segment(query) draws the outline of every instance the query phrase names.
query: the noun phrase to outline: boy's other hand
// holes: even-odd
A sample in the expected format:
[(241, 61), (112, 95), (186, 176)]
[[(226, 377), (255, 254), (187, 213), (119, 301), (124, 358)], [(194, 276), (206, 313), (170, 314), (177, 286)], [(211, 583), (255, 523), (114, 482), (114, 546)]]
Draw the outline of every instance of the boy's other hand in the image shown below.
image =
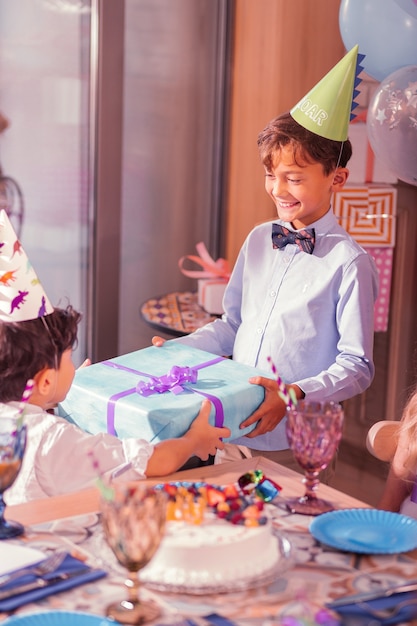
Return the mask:
[(253, 438), (272, 431), (276, 427), (286, 414), (286, 404), (278, 394), (278, 385), (275, 380), (260, 376), (249, 379), (250, 383), (263, 386), (265, 390), (265, 397), (263, 402), (254, 413), (241, 423), (240, 428), (244, 428), (248, 426), (255, 425), (255, 427), (249, 434), (245, 435), (248, 438)]
[(158, 336), (154, 336), (152, 339), (152, 345), (159, 347), (160, 347), (164, 344), (166, 340)]
[(192, 423), (189, 430), (184, 436), (185, 437), (193, 440), (193, 444), (194, 454), (202, 460), (207, 460), (209, 455), (215, 455), (218, 448), (221, 450), (225, 447), (221, 438), (230, 437), (231, 433), (230, 429), (226, 427), (217, 428), (209, 423), (209, 418), (211, 407), (211, 402), (207, 399), (203, 401), (201, 409), (199, 413)]
[(80, 369), (91, 365), (91, 359), (87, 358), (86, 358), (82, 364), (80, 365), (78, 369)]

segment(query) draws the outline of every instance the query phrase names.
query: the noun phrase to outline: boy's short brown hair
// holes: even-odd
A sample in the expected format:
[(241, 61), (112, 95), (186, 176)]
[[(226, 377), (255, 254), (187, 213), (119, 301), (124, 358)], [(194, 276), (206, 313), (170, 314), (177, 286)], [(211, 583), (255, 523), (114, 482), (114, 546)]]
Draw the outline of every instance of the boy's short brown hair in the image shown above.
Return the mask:
[(82, 316), (69, 304), (65, 309), (57, 308), (50, 314), (42, 318), (18, 322), (0, 322), (0, 402), (20, 401), (27, 381), (46, 368), (59, 368), (62, 355), (65, 351), (75, 346), (77, 341), (77, 328)]
[(344, 142), (335, 141), (320, 136), (306, 129), (295, 121), (289, 113), (285, 113), (270, 121), (267, 125), (259, 134), (257, 143), (262, 162), (268, 171), (272, 171), (276, 158), (284, 146), (291, 146), (293, 150), (294, 160), (297, 165), (301, 166), (306, 163), (316, 162), (322, 164), (324, 173), (327, 176), (339, 166), (345, 168), (352, 155), (352, 147), (349, 139)]

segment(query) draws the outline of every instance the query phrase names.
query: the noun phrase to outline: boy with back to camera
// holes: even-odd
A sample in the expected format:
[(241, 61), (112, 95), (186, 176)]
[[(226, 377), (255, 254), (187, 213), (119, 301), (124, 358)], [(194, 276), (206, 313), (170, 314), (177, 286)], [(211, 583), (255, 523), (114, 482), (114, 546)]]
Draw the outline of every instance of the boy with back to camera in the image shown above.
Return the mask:
[(166, 475), (176, 471), (194, 454), (204, 460), (224, 446), (221, 439), (230, 436), (229, 428), (217, 428), (209, 424), (210, 402), (205, 399), (199, 414), (183, 437), (163, 441), (154, 445), (144, 440), (131, 438), (122, 440), (106, 433), (90, 435), (65, 419), (47, 412), (64, 399), (71, 385), (75, 370), (72, 360), (72, 349), (77, 339), (77, 329), (81, 315), (70, 306), (64, 309), (52, 307), (16, 236), (4, 210), (0, 214), (0, 417), (16, 413), (28, 379), (34, 379), (34, 387), (24, 413), (24, 421), (28, 428), (27, 443), (21, 470), (15, 482), (6, 492), (6, 503), (12, 504), (78, 490), (93, 484), (98, 477), (91, 455), (97, 462), (103, 474), (123, 473), (123, 478), (136, 480), (146, 477)]
[[(364, 391), (370, 385), (374, 375), (373, 354), (373, 320), (378, 281), (377, 271), (372, 259), (339, 224), (331, 208), (331, 196), (345, 185), (349, 172), (346, 166), (352, 152), (347, 133), (357, 73), (362, 69), (358, 64), (358, 49), (356, 45), (292, 110), (271, 121), (259, 135), (258, 146), (265, 173), (265, 188), (276, 207), (279, 220), (255, 226), (242, 246), (224, 295), (222, 317), (187, 336), (173, 340), (220, 355), (231, 356), (235, 360), (271, 372), (271, 362), (288, 388), (292, 388), (298, 399), (343, 401)], [(261, 454), (299, 470), (288, 447), (285, 429), (286, 404), (277, 392), (278, 386), (274, 380), (259, 375), (249, 381), (265, 387), (265, 399), (258, 409), (242, 423), (241, 427), (254, 426), (249, 434), (226, 445), (226, 451), (218, 453), (216, 461)], [(165, 340), (154, 336), (152, 343), (161, 346)]]
[(378, 504), (377, 508), (393, 512), (398, 512), (417, 519), (417, 385), (409, 397), (403, 410), (401, 420), (396, 423), (396, 432), (389, 441), (395, 452), (391, 461), (386, 482)]

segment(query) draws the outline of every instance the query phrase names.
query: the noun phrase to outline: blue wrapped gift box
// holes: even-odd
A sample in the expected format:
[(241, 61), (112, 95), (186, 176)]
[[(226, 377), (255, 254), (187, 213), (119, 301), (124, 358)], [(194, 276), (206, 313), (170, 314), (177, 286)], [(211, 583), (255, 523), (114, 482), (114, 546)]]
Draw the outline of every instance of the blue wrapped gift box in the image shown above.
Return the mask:
[(167, 342), (161, 347), (150, 347), (105, 361), (77, 370), (71, 389), (65, 401), (59, 407), (59, 414), (91, 433), (108, 432), (121, 438), (132, 437), (141, 438), (154, 442), (182, 436), (199, 412), (203, 398), (208, 397), (213, 403), (210, 418), (212, 424), (227, 426), (231, 431), (231, 439), (249, 433), (255, 426), (239, 429), (241, 422), (254, 412), (264, 399), (264, 387), (248, 383), (249, 378), (259, 375), (273, 377), (271, 373), (266, 373), (259, 370), (210, 353), (173, 342)]

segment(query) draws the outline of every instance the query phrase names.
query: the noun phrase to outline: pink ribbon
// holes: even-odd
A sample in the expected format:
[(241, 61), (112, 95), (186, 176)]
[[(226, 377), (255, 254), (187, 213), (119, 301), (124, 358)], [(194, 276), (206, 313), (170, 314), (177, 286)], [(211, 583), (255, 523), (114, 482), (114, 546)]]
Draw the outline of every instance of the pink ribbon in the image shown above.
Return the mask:
[(137, 393), (145, 397), (157, 393), (164, 393), (168, 391), (173, 393), (178, 394), (185, 390), (201, 395), (209, 399), (213, 404), (215, 408), (215, 427), (222, 427), (224, 423), (224, 413), (222, 404), (220, 399), (212, 395), (193, 388), (187, 387), (186, 383), (196, 383), (198, 375), (198, 370), (208, 367), (222, 361), (224, 357), (218, 357), (207, 362), (191, 367), (173, 366), (168, 374), (158, 377), (128, 367), (111, 361), (103, 361), (102, 365), (129, 372), (139, 376), (150, 378), (150, 382), (139, 381), (135, 387), (116, 393), (109, 398), (107, 410), (107, 433), (117, 436), (115, 428), (115, 406), (117, 401), (122, 398)]
[[(228, 280), (231, 273), (229, 264), (226, 259), (220, 258), (215, 262), (209, 254), (204, 243), (200, 242), (196, 246), (199, 256), (189, 255), (181, 257), (178, 263), (182, 273), (188, 277), (195, 278), (206, 278), (219, 277)], [(187, 270), (183, 268), (183, 264), (187, 259), (196, 263), (201, 266), (204, 270)]]

